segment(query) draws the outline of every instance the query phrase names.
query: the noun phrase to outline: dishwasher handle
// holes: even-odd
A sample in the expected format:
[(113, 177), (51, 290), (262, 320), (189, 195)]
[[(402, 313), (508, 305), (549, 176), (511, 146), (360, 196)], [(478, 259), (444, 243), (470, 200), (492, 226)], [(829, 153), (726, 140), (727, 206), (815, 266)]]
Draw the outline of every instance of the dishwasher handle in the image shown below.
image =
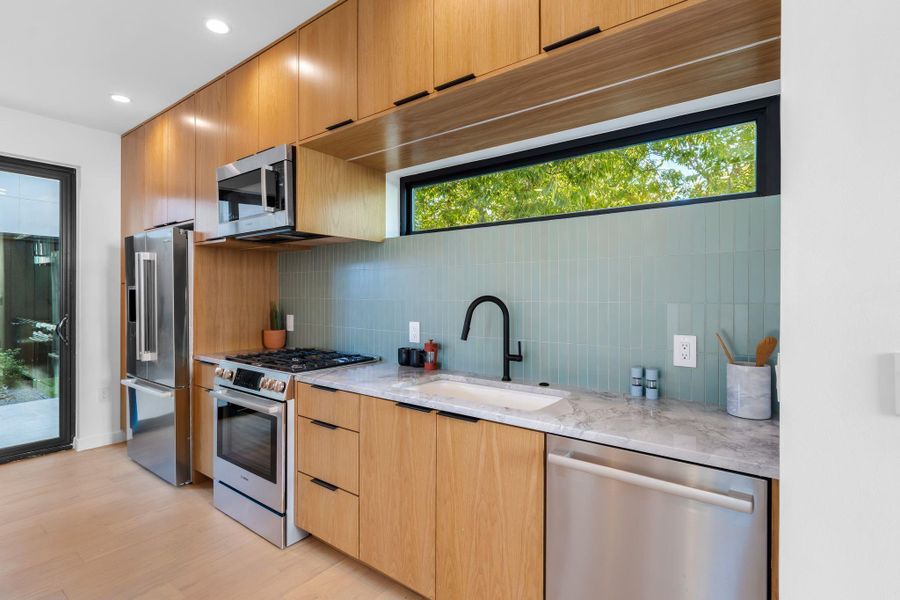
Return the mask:
[(574, 458), (568, 452), (550, 451), (547, 457), (547, 462), (551, 464), (661, 492), (748, 514), (752, 513), (754, 508), (753, 497), (733, 491), (729, 494), (713, 492), (663, 480), (603, 465)]

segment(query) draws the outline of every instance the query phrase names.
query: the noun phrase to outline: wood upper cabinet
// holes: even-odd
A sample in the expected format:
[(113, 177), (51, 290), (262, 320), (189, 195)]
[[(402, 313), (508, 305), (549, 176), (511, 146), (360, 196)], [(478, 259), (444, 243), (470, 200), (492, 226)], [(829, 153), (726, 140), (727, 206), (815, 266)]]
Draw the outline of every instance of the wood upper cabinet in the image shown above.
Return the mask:
[(489, 598), (539, 599), (543, 597), (544, 491), (544, 434), (537, 432), (485, 421), (471, 421), (439, 415), (437, 419), (437, 459), (436, 596), (438, 600)]
[(292, 143), (297, 140), (298, 100), (298, 36), (295, 32), (259, 55), (258, 60), (258, 119), (258, 138), (255, 151), (287, 143)]
[(226, 157), (225, 164), (257, 152), (259, 137), (259, 58), (255, 57), (226, 74)]
[(433, 23), (434, 9), (433, 0), (358, 0), (358, 86), (359, 114), (360, 118), (391, 108), (396, 102), (430, 90), (433, 86)]
[(144, 230), (144, 127), (140, 127), (121, 138), (121, 188), (122, 192), (121, 203), (122, 216), (121, 225), (121, 234), (123, 238)]
[(144, 147), (143, 158), (144, 200), (143, 220), (144, 230), (165, 224), (167, 220), (166, 197), (167, 192), (166, 181), (166, 154), (167, 114), (163, 113), (144, 125)]
[(357, 103), (357, 0), (347, 0), (299, 30), (299, 130), (298, 139), (303, 139), (325, 131), (335, 125), (358, 118)]
[(195, 130), (194, 97), (189, 97), (165, 113), (166, 139), (165, 164), (166, 214), (165, 223), (174, 223), (192, 220), (194, 216), (195, 188)]
[(217, 167), (226, 164), (225, 135), (225, 79), (221, 78), (194, 94), (194, 106), (196, 122), (195, 166), (196, 164), (195, 235), (198, 240), (216, 237), (218, 225), (218, 186), (215, 172)]
[(436, 414), (402, 406), (390, 401), (362, 396), (360, 406), (360, 429), (359, 558), (379, 570), (428, 598), (435, 598), (435, 470)]
[(434, 84), (438, 89), (448, 83), (470, 75), (477, 76), (512, 64), (539, 53), (539, 0), (434, 0)]
[(676, 4), (682, 0), (541, 0), (541, 47), (543, 48), (598, 27), (602, 30), (607, 29), (669, 6)]

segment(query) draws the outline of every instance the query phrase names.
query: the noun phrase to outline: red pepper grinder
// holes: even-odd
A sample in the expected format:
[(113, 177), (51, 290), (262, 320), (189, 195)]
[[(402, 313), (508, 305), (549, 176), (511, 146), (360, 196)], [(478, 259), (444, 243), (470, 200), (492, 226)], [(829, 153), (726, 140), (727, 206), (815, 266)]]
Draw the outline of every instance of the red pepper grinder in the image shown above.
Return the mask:
[(438, 369), (438, 352), (439, 344), (435, 343), (431, 338), (424, 346), (425, 358), (424, 369), (430, 371)]

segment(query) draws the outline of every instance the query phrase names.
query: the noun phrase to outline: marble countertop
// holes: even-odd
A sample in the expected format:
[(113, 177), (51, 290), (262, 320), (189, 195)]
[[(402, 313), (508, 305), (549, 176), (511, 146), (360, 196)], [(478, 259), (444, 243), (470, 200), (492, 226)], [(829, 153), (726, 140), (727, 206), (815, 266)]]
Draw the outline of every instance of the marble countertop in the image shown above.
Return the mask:
[[(565, 386), (542, 388), (500, 382), (495, 378), (468, 375), (450, 371), (425, 372), (418, 369), (380, 362), (373, 364), (333, 368), (294, 375), (298, 381), (456, 413), (545, 432), (769, 478), (779, 478), (779, 421), (753, 421), (730, 416), (723, 410), (700, 403), (666, 399), (655, 401), (631, 398), (621, 393), (593, 392)], [(442, 377), (456, 381), (487, 380), (494, 385), (553, 395), (566, 394), (558, 401), (538, 411), (524, 411), (418, 392), (408, 387)], [(214, 358), (194, 356), (198, 360)]]

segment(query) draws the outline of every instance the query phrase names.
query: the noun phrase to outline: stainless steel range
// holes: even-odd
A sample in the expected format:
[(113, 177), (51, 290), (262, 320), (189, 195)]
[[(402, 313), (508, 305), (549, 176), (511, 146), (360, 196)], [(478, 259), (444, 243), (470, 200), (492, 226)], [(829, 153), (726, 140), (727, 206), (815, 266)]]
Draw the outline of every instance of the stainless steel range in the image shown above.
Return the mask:
[(293, 373), (372, 361), (373, 357), (307, 349), (294, 349), (226, 357), (216, 368), (213, 395), (216, 400), (214, 435), (214, 506), (281, 548), (291, 545), (308, 534), (295, 525), (294, 475), (295, 407), (292, 380)]

